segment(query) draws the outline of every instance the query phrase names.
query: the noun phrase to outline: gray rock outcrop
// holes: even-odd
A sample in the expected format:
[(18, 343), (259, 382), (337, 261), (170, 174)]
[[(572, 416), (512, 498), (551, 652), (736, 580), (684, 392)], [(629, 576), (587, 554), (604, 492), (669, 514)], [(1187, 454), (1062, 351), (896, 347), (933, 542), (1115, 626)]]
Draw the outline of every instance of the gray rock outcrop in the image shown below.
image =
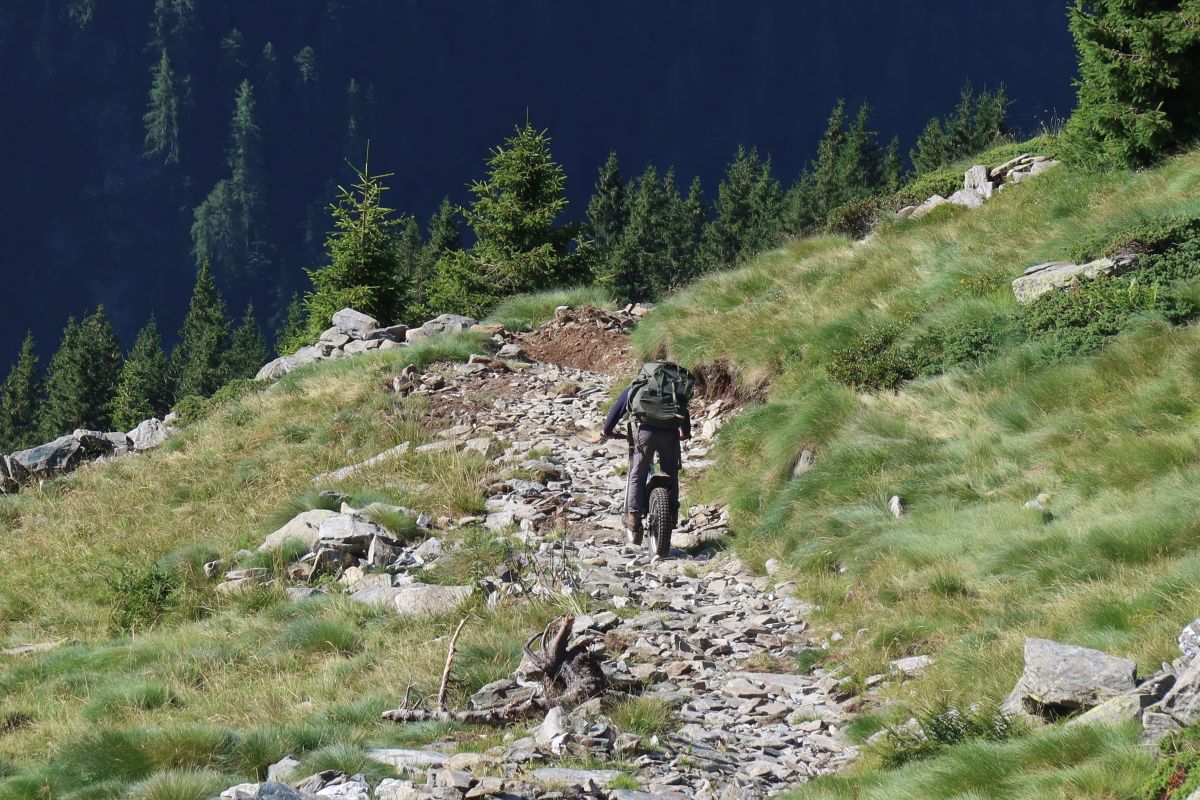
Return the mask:
[(1047, 293), (1073, 285), (1082, 279), (1091, 279), (1104, 275), (1118, 275), (1129, 271), (1137, 266), (1137, 258), (1126, 256), (1115, 259), (1102, 258), (1081, 265), (1062, 261), (1042, 263), (1026, 269), (1023, 275), (1012, 282), (1013, 293), (1018, 302), (1023, 305), (1030, 303)]
[(1013, 715), (1027, 714), (1055, 719), (1076, 712), (1091, 709), (1108, 700), (1136, 689), (1136, 664), (1133, 660), (1115, 656), (1093, 649), (1064, 644), (1050, 640), (1031, 638), (1025, 641), (1025, 662), (1024, 671), (1013, 690), (1001, 706), (1002, 710)]

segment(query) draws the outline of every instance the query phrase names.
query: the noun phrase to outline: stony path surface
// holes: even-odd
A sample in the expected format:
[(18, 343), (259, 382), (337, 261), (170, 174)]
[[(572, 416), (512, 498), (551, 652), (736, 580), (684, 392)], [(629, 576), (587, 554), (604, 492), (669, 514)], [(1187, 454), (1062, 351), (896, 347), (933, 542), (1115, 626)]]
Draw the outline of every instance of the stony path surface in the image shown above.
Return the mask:
[[(625, 442), (594, 442), (610, 398), (610, 376), (552, 365), (473, 359), (471, 363), (438, 366), (426, 374), (405, 373), (394, 381), (396, 391), (427, 396), (432, 440), (415, 451), (473, 450), (495, 459), (494, 481), (487, 489), (486, 517), (439, 522), (452, 528), (480, 524), (504, 537), (517, 530), (513, 558), (484, 583), (489, 605), (525, 602), (530, 597), (575, 598), (574, 642), (591, 641), (611, 693), (574, 708), (553, 708), (540, 723), (513, 725), (505, 744), (482, 754), (395, 749), (370, 751), (372, 757), (415, 776), (371, 786), (360, 776), (324, 772), (294, 783), (243, 784), (222, 794), (230, 800), (328, 798), (371, 800), (594, 797), (609, 800), (763, 798), (817, 775), (841, 769), (856, 755), (840, 736), (850, 698), (834, 674), (793, 674), (797, 655), (808, 646), (805, 605), (795, 598), (794, 586), (754, 575), (719, 545), (726, 532), (723, 510), (693, 505), (683, 517), (670, 558), (652, 559), (647, 549), (628, 546), (621, 528), (627, 455)], [(438, 558), (455, 537), (431, 538), (416, 547), (388, 544), (387, 532), (345, 507), (342, 513), (307, 511), (263, 544), (308, 533), (313, 552), (292, 568), (297, 577), (342, 564), (342, 579), (353, 599), (386, 605), (401, 613), (421, 613), (427, 603), (445, 612), (471, 593), (471, 587), (443, 587), (414, 583), (412, 571)], [(719, 402), (693, 409), (695, 438), (684, 445), (685, 475), (707, 467), (708, 446), (728, 413)], [(472, 708), (485, 709), (528, 698), (543, 686), (527, 665), (471, 696)], [(667, 721), (656, 732), (620, 730), (608, 715), (624, 694)], [(271, 770), (279, 779), (298, 763), (286, 761)], [(226, 588), (254, 578), (229, 573)], [(404, 444), (360, 467), (406, 451)], [(317, 590), (295, 587), (298, 596)]]
[[(619, 681), (629, 676), (650, 685), (644, 695), (668, 701), (676, 710), (678, 728), (654, 742), (655, 751), (632, 758), (643, 786), (657, 797), (753, 797), (766, 795), (809, 777), (841, 768), (854, 754), (837, 734), (847, 717), (839, 701), (848, 699), (833, 676), (784, 673), (806, 643), (805, 605), (793, 597), (792, 585), (771, 586), (767, 578), (751, 575), (735, 558), (703, 549), (703, 542), (724, 534), (722, 512), (696, 506), (676, 534), (676, 542), (690, 548), (663, 560), (651, 559), (646, 549), (626, 546), (619, 522), (623, 507), (626, 446), (623, 442), (588, 443), (586, 436), (601, 424), (610, 396), (610, 376), (539, 363), (514, 374), (479, 374), (450, 382), (438, 394), (463, 400), (446, 436), (479, 449), (494, 439), (504, 443), (499, 462), (534, 476), (494, 485), (486, 525), (497, 530), (520, 524), (525, 539), (543, 554), (577, 566), (576, 587), (617, 612), (588, 615), (577, 620), (576, 631), (601, 633), (609, 646), (606, 670)], [(722, 420), (719, 403), (694, 411), (697, 437), (684, 445), (685, 472), (704, 468), (711, 437)], [(533, 743), (565, 755), (585, 753), (578, 745), (594, 724), (585, 708), (558, 743), (544, 729)], [(509, 755), (528, 755), (538, 749), (525, 742), (511, 748)]]

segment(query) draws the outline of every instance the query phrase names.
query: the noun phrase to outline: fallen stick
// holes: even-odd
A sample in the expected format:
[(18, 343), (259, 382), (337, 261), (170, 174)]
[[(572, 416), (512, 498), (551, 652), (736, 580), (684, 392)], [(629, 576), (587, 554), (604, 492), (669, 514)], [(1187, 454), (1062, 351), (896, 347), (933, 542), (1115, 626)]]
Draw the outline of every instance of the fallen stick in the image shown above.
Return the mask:
[(456, 651), (456, 647), (459, 636), (468, 618), (464, 617), (458, 625), (450, 641), (445, 664), (441, 678), (436, 703), (436, 708), (439, 713), (446, 713), (446, 709), (445, 702), (449, 677)]

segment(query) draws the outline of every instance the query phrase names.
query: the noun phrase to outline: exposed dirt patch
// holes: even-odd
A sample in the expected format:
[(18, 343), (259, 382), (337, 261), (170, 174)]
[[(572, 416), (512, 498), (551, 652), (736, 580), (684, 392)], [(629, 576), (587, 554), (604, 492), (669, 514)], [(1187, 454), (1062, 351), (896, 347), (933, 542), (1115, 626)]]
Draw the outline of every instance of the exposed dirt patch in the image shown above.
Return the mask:
[(620, 375), (633, 369), (630, 338), (627, 332), (636, 324), (637, 318), (630, 314), (611, 312), (595, 308), (560, 310), (555, 320), (531, 332), (518, 336), (517, 341), (532, 359), (576, 369)]

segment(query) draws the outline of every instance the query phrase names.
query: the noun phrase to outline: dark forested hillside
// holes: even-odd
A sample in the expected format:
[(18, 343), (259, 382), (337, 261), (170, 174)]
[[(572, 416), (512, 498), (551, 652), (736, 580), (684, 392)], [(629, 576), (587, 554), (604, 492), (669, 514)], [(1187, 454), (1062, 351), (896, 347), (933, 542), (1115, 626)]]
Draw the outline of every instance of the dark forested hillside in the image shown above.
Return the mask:
[[(1007, 82), (1014, 124), (1028, 126), (1070, 106), (1071, 50), (1060, 4), (1023, 0), (984, 10), (929, 0), (890, 7), (872, 2), (813, 12), (793, 3), (758, 2), (748, 8), (715, 2), (617, 3), (483, 2), (448, 4), (410, 0), (15, 0), (0, 3), (0, 259), (5, 288), (0, 323), (0, 365), (15, 360), (25, 329), (32, 329), (44, 357), (53, 351), (68, 316), (103, 305), (126, 348), (153, 313), (170, 345), (179, 329), (200, 257), (206, 256), (235, 317), (251, 299), (269, 329), (319, 258), (336, 184), (353, 178), (344, 160), (361, 162), (370, 139), (372, 172), (393, 172), (387, 201), (425, 224), (444, 196), (466, 203), (466, 183), (481, 176), (485, 155), (529, 115), (536, 126), (549, 128), (567, 176), (568, 218), (580, 219), (599, 166), (614, 148), (632, 176), (650, 162), (701, 177), (709, 195), (740, 142), (771, 154), (777, 175), (790, 182), (809, 159), (835, 99), (870, 100), (884, 137), (899, 134), (906, 150), (927, 118), (948, 111), (966, 79), (981, 85)], [(886, 47), (901, 36), (912, 46)]]

